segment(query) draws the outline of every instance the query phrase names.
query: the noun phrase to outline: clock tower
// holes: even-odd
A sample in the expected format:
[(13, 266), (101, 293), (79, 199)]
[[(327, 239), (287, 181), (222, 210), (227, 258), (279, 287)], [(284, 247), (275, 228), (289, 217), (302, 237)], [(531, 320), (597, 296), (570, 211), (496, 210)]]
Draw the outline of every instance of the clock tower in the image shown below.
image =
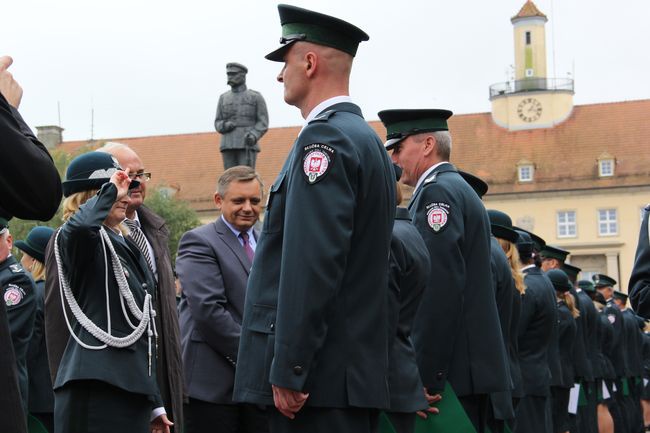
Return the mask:
[(570, 116), (573, 106), (573, 97), (574, 91), (573, 80), (568, 78), (548, 78), (546, 67), (545, 23), (549, 20), (535, 5), (531, 0), (527, 0), (517, 15), (511, 18), (514, 29), (515, 69), (514, 80), (490, 86), (490, 98), (492, 106), (492, 117), (496, 124), (510, 130), (549, 128), (562, 122)]

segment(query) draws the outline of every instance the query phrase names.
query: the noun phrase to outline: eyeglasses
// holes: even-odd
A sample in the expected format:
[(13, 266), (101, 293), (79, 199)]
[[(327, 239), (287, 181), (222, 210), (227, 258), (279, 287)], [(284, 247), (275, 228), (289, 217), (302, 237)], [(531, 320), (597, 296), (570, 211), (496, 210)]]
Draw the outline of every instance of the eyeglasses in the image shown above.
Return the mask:
[(141, 182), (146, 182), (150, 180), (151, 178), (151, 172), (140, 172), (138, 173), (133, 173), (129, 174), (129, 178), (132, 180), (136, 179)]

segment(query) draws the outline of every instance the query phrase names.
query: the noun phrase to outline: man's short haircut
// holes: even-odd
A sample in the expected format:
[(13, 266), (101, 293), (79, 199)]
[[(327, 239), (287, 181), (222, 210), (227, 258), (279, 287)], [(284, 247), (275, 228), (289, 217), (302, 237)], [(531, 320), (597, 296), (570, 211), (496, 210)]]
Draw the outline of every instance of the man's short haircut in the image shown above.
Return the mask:
[(107, 142), (101, 147), (95, 150), (97, 151), (105, 153), (111, 153), (116, 150), (121, 149), (131, 149), (131, 147), (126, 144), (117, 142), (109, 142), (111, 141)]
[(252, 167), (241, 165), (227, 169), (219, 178), (217, 184), (217, 193), (222, 197), (224, 197), (229, 187), (232, 182), (246, 182), (254, 180), (259, 181), (262, 198), (264, 195), (264, 186), (260, 176)]
[(415, 134), (415, 138), (416, 142), (421, 143), (426, 137), (431, 135), (435, 138), (437, 147), (437, 154), (441, 160), (445, 161), (449, 161), (451, 152), (452, 145), (452, 141), (451, 134), (447, 131), (435, 131), (433, 132), (426, 132)]

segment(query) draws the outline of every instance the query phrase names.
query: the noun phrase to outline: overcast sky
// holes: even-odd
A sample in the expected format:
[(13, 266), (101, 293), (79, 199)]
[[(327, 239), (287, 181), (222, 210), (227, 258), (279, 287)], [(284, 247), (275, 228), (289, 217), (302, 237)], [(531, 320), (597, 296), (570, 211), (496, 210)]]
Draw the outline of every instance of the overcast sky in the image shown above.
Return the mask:
[[(20, 112), (31, 126), (58, 124), (58, 102), (65, 140), (88, 139), (91, 133), (91, 108), (94, 108), (94, 138), (111, 138), (213, 131), (215, 108), (219, 95), (227, 90), (224, 65), (233, 60), (249, 66), (248, 87), (260, 91), (268, 103), (271, 127), (300, 125), (302, 121), (298, 110), (283, 103), (281, 85), (274, 80), (282, 64), (266, 61), (262, 56), (278, 46), (280, 31), (276, 3), (268, 0), (205, 1), (83, 0), (4, 1), (0, 29), (0, 54), (9, 54), (15, 59), (11, 71), (25, 90)], [(387, 108), (448, 108), (457, 113), (487, 112), (490, 108), (488, 89), (491, 84), (508, 80), (514, 59), (512, 18), (524, 4), (524, 0), (398, 0), (297, 0), (290, 3), (342, 18), (366, 30), (371, 39), (360, 46), (353, 69), (351, 91), (353, 99), (361, 106), (367, 119), (376, 120), (378, 111)], [(546, 26), (548, 76), (575, 77), (575, 104), (585, 104), (650, 98), (650, 0), (536, 0), (537, 7), (550, 18)]]

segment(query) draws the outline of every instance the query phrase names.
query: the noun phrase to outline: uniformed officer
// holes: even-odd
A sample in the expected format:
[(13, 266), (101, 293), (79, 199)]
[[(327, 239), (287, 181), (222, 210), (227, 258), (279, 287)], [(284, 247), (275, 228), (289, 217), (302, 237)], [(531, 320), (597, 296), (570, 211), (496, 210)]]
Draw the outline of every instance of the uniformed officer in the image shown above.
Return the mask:
[[(8, 221), (0, 216), (0, 285), (7, 314), (13, 349), (15, 355), (23, 407), (26, 414), (28, 403), (28, 391), (29, 387), (27, 367), (27, 351), (32, 332), (36, 310), (36, 304), (34, 294), (34, 282), (11, 253), (13, 242), (8, 226)], [(13, 413), (6, 416), (15, 416)]]
[(340, 19), (293, 6), (278, 5), (282, 29), (281, 47), (266, 56), (269, 60), (285, 62), (277, 80), (284, 84), (284, 101), (299, 108), (306, 122), (269, 192), (266, 214), (248, 283), (236, 370), (233, 400), (270, 406), (270, 432), (372, 432), (377, 426), (379, 409), (388, 409), (388, 331), (386, 327), (387, 307), (388, 261), (395, 210), (395, 172), (379, 138), (362, 117), (361, 111), (348, 96), (349, 76), (358, 45), (369, 37), (362, 30)]
[[(523, 386), (518, 351), (518, 329), (521, 312), (521, 303), (522, 295), (519, 289), (523, 289), (523, 278), (519, 272), (518, 254), (516, 252), (516, 245), (519, 235), (512, 227), (512, 220), (506, 213), (489, 208), (488, 215), (490, 219), (492, 235), (491, 242), (491, 253), (492, 275), (503, 338), (508, 350), (509, 370), (512, 385), (510, 390), (490, 395), (491, 410), (488, 422), (491, 432), (496, 433), (506, 431), (506, 425), (511, 425), (514, 420), (514, 409), (518, 401), (523, 395)], [(512, 268), (513, 260), (517, 261)]]
[(629, 291), (631, 304), (637, 313), (646, 319), (650, 319), (650, 231), (649, 219), (650, 217), (650, 205), (645, 207), (641, 226), (639, 236), (635, 259), (628, 287)]
[(526, 290), (522, 303), (519, 334), (519, 350), (520, 364), (524, 386), (524, 396), (516, 407), (514, 433), (546, 433), (552, 431), (552, 420), (550, 410), (550, 390), (551, 374), (549, 366), (548, 352), (557, 324), (557, 309), (554, 289), (550, 281), (535, 263), (533, 255), (534, 247), (531, 237), (527, 232), (518, 231), (519, 236), (517, 246), (522, 266), (521, 270), (525, 275), (524, 279)]
[(451, 138), (446, 120), (453, 114), (447, 110), (385, 110), (378, 113), (387, 130), (386, 149), (392, 151), (392, 160), (403, 169), (402, 182), (415, 188), (409, 207), (412, 219), (427, 245), (431, 259), (431, 277), (414, 322), (413, 336), (421, 377), (430, 394), (456, 393), (468, 417), (479, 432), (484, 431), (489, 393), (504, 391), (510, 389), (510, 379), (507, 368), (508, 361), (500, 326), (491, 276), (490, 253), (490, 226), (485, 208), (477, 195), (449, 161), (451, 149)]
[(627, 373), (626, 364), (626, 345), (623, 321), (621, 313), (614, 301), (613, 297), (616, 280), (604, 274), (595, 274), (592, 277), (596, 290), (604, 296), (606, 305), (602, 312), (612, 325), (612, 332), (611, 361), (617, 378), (613, 382), (611, 393), (613, 398), (610, 402), (609, 408), (613, 418), (616, 431), (629, 432), (629, 427), (625, 408), (624, 393), (624, 387), (623, 383)]
[(14, 244), (22, 253), (21, 264), (30, 274), (35, 283), (34, 297), (36, 306), (35, 319), (32, 336), (29, 343), (27, 355), (27, 365), (29, 380), (29, 388), (28, 409), (30, 414), (38, 419), (50, 433), (54, 431), (53, 423), (54, 397), (48, 364), (47, 351), (44, 330), (45, 325), (44, 318), (44, 288), (46, 275), (44, 261), (45, 248), (54, 232), (52, 228), (44, 226), (38, 226), (30, 230), (25, 240), (19, 240)]
[[(389, 304), (389, 373), (390, 409), (386, 413), (396, 433), (413, 433), (415, 426), (415, 412), (427, 408), (427, 402), (423, 393), (423, 387), (417, 365), (415, 352), (411, 339), (411, 327), (426, 285), (430, 277), (430, 257), (423, 239), (412, 223), (408, 209), (399, 206), (402, 200), (399, 183), (397, 187), (397, 207), (392, 235), (389, 265), (389, 284), (388, 288)], [(402, 171), (396, 166), (397, 179)]]

